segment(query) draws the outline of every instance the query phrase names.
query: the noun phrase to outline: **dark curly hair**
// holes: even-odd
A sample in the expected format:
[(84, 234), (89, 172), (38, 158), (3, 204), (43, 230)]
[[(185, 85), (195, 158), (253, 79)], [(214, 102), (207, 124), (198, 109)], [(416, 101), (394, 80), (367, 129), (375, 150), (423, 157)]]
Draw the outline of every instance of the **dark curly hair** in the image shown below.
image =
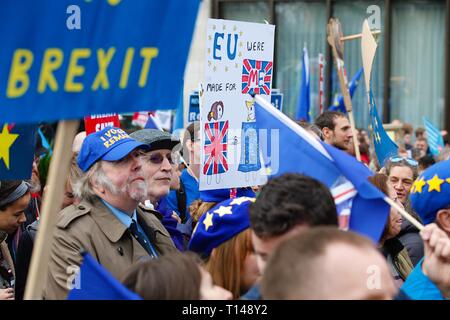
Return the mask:
[(333, 198), (328, 188), (320, 182), (312, 178), (299, 174), (285, 174), (271, 180), (262, 189), (255, 203), (250, 206), (250, 216), (251, 226), (257, 236), (261, 238), (267, 238), (280, 235), (285, 233), (297, 225), (304, 224), (309, 226), (328, 225), (338, 226), (336, 206)]

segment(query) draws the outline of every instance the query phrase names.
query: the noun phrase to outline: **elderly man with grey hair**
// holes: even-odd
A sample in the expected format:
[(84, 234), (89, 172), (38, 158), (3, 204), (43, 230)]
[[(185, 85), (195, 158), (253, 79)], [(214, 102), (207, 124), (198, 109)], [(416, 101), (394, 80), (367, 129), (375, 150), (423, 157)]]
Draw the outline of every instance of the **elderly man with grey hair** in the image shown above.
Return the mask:
[(175, 172), (177, 167), (179, 155), (178, 151), (181, 147), (180, 141), (174, 137), (169, 133), (154, 129), (143, 129), (131, 133), (130, 136), (138, 141), (147, 144), (149, 149), (143, 156), (143, 169), (145, 174), (147, 185), (147, 198), (145, 202), (140, 204), (139, 208), (147, 211), (158, 217), (171, 236), (176, 247), (180, 250), (186, 250), (183, 235), (177, 228), (179, 219), (177, 213), (168, 207), (166, 197), (170, 190), (171, 185), (174, 180), (179, 179)]
[(82, 145), (78, 158), (78, 165), (84, 173), (75, 186), (75, 194), (83, 200), (77, 205), (72, 205), (61, 211), (56, 228), (46, 280), (43, 291), (43, 299), (65, 299), (70, 289), (78, 290), (83, 284), (76, 285), (76, 273), (82, 262), (81, 252), (87, 252), (117, 278), (134, 263), (141, 260), (156, 258), (164, 253), (176, 250), (167, 231), (156, 217), (141, 210), (136, 210), (138, 203), (147, 197), (147, 186), (142, 165), (142, 153), (148, 146), (133, 139), (120, 128), (109, 127), (87, 136)]

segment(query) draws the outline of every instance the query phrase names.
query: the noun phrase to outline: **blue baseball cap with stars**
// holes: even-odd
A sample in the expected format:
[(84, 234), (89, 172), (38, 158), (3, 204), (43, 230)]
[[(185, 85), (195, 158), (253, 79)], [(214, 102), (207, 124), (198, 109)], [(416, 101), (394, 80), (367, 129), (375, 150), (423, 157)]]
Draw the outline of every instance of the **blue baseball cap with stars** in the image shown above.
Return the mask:
[(133, 139), (122, 129), (114, 127), (106, 127), (100, 131), (88, 135), (83, 142), (80, 152), (77, 159), (77, 163), (82, 170), (84, 172), (88, 171), (91, 166), (99, 160), (112, 161), (117, 161), (123, 158), (137, 148), (149, 149), (149, 146)]
[(435, 164), (428, 168), (416, 179), (411, 188), (410, 198), (413, 208), (419, 215), (426, 225), (435, 221), (437, 213), (440, 209), (446, 208), (450, 206), (450, 160), (446, 160)]
[(247, 197), (238, 197), (233, 199), (229, 199), (219, 203), (201, 216), (192, 234), (191, 239), (188, 245), (188, 249), (208, 257), (213, 249), (250, 227), (249, 210), (250, 204), (255, 201), (255, 198)]

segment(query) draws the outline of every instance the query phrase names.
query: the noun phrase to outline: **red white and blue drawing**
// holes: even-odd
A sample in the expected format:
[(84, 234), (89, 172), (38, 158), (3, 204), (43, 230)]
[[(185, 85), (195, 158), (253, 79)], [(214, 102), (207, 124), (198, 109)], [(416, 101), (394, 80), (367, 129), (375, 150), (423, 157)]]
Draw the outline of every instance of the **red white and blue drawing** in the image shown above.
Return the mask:
[(203, 175), (214, 175), (224, 173), (228, 171), (227, 146), (227, 142), (229, 123), (228, 121), (220, 121), (218, 122), (205, 123), (204, 131), (205, 133), (205, 141), (204, 150), (205, 160), (203, 166)]
[(271, 80), (272, 76), (273, 64), (271, 61), (263, 61), (247, 59), (243, 59), (242, 80), (242, 93), (245, 94), (247, 93), (252, 95), (255, 94), (266, 95), (270, 95), (271, 91)]

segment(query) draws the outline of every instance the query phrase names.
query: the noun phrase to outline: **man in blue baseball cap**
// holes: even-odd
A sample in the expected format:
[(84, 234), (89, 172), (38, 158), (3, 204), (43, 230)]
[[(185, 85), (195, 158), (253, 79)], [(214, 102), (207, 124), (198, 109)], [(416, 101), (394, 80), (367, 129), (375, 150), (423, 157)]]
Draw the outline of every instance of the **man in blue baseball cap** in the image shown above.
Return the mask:
[(64, 299), (69, 291), (73, 287), (72, 283), (75, 278), (74, 269), (82, 263), (82, 251), (90, 253), (104, 267), (117, 277), (134, 263), (140, 260), (154, 258), (169, 251), (176, 250), (169, 236), (162, 235), (155, 237), (157, 230), (164, 228), (156, 217), (136, 210), (138, 203), (147, 197), (147, 185), (141, 157), (144, 151), (149, 149), (149, 145), (133, 140), (124, 130), (113, 127), (107, 127), (86, 137), (81, 147), (77, 162), (84, 174), (74, 186), (74, 192), (82, 201), (77, 205), (72, 205), (62, 210), (57, 223), (47, 277), (43, 292), (44, 299)]
[(414, 210), (419, 214), (423, 221), (427, 226), (421, 231), (421, 235), (424, 241), (425, 255), (423, 260), (419, 262), (406, 281), (402, 288), (407, 295), (414, 299), (437, 299), (450, 298), (450, 184), (450, 160), (437, 163), (425, 170), (417, 179), (412, 186), (410, 198)]

